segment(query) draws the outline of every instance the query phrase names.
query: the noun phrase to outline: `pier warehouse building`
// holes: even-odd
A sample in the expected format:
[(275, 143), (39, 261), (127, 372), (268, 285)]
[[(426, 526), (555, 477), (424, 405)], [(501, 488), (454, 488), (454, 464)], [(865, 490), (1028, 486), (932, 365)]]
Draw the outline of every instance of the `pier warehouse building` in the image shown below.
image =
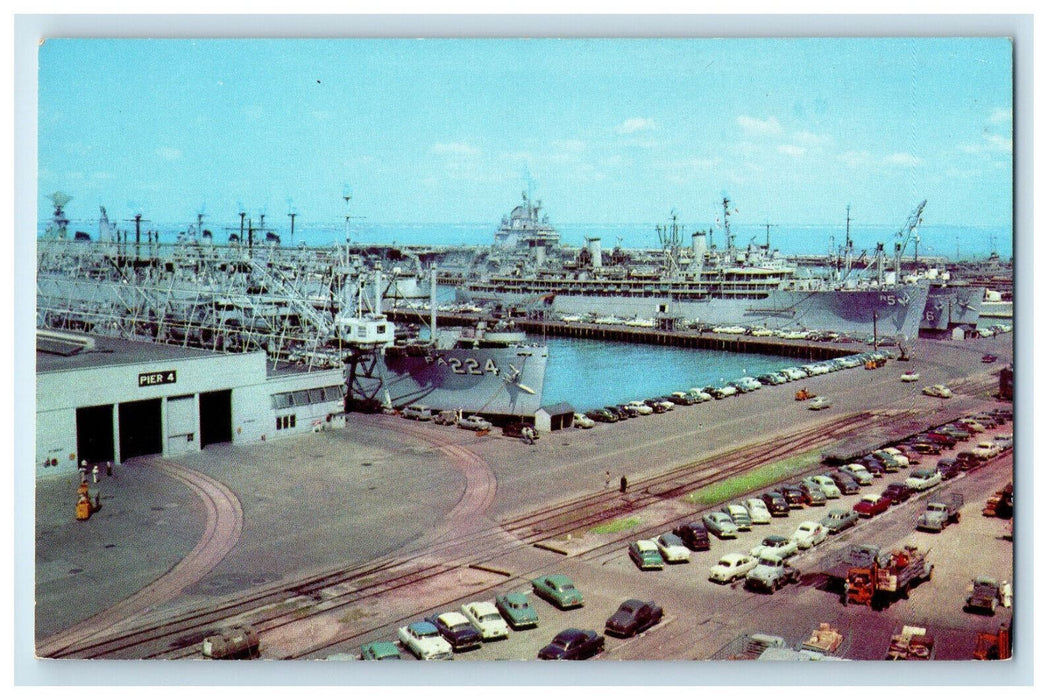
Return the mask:
[(120, 462), (141, 455), (173, 456), (220, 443), (244, 444), (344, 424), (344, 385), (342, 369), (272, 369), (264, 351), (222, 355), (205, 350), (38, 329), (36, 352), (36, 442), (37, 476), (63, 471), (75, 471), (80, 463)]

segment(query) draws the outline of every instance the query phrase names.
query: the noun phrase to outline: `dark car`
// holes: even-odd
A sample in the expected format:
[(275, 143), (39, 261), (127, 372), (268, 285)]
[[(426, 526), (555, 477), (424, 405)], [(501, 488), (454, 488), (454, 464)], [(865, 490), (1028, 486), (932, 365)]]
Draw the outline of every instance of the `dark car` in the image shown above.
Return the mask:
[(502, 431), (504, 436), (522, 438), (524, 435), (524, 429), (527, 428), (536, 440), (538, 437), (538, 433), (533, 424), (525, 422), (515, 422), (504, 425)]
[(557, 634), (550, 643), (539, 651), (538, 658), (545, 660), (581, 660), (591, 657), (604, 649), (604, 637), (591, 630), (583, 630), (575, 628), (569, 628)]
[(960, 466), (962, 472), (976, 467), (982, 463), (981, 458), (973, 452), (969, 451), (962, 451), (957, 454), (956, 459)]
[(807, 500), (807, 504), (811, 506), (825, 506), (827, 499), (823, 491), (818, 485), (804, 481), (796, 485), (805, 495)]
[(897, 471), (897, 465), (895, 461), (888, 457), (884, 457), (877, 454), (871, 454), (863, 457), (856, 462), (865, 468), (871, 474), (875, 477), (880, 477), (885, 473)]
[(689, 405), (693, 402), (685, 394), (679, 392), (665, 397), (666, 400), (678, 405)]
[(764, 385), (768, 385), (772, 386), (781, 383), (774, 374), (770, 373), (765, 373), (767, 374), (762, 374), (757, 377), (757, 380)]
[(954, 477), (960, 473), (961, 467), (957, 458), (943, 458), (938, 461), (936, 466), (943, 480), (948, 480)]
[(481, 633), (459, 612), (449, 612), (427, 616), (424, 620), (435, 626), (440, 633), (451, 645), (455, 652), (471, 649), (482, 645), (483, 639)]
[(991, 354), (984, 354), (981, 359), (981, 363), (995, 363), (998, 359), (997, 355)]
[(935, 442), (943, 448), (950, 448), (955, 446), (957, 442), (956, 438), (950, 435), (937, 431), (932, 431), (925, 434), (924, 437), (929, 440)]
[(663, 616), (663, 609), (654, 602), (645, 602), (634, 599), (628, 599), (622, 603), (614, 614), (606, 620), (605, 632), (615, 636), (628, 637), (641, 633), (659, 622)]
[(920, 438), (912, 443), (912, 448), (922, 454), (939, 454), (943, 451), (943, 446), (934, 441), (924, 438)]
[(782, 493), (775, 491), (771, 491), (763, 494), (761, 498), (767, 507), (773, 517), (787, 517), (789, 513), (790, 508)]
[(921, 455), (914, 447), (906, 443), (896, 445), (896, 447), (909, 461), (910, 465), (915, 465), (920, 463)]
[(722, 391), (720, 387), (711, 386), (707, 386), (703, 388), (704, 392), (712, 396), (713, 399), (718, 400), (724, 399), (725, 395)]
[(643, 400), (645, 404), (653, 408), (654, 413), (658, 414), (673, 410), (669, 404), (672, 404), (664, 397), (653, 397), (653, 398)]
[(631, 417), (630, 412), (620, 406), (608, 406), (604, 409), (616, 416), (617, 420), (625, 420)]
[(803, 488), (795, 485), (788, 484), (777, 487), (779, 491), (790, 508), (804, 508), (807, 503), (807, 497)]
[(942, 426), (935, 431), (937, 432), (951, 436), (958, 442), (970, 439), (972, 434), (970, 430), (956, 426), (957, 425), (951, 423)]
[(1006, 420), (999, 414), (982, 412), (971, 416), (971, 418), (982, 425), (987, 429), (991, 429), (1003, 424)]
[(835, 483), (843, 495), (851, 495), (859, 493), (860, 487), (856, 480), (848, 474), (842, 471), (836, 470), (827, 474)]
[(606, 409), (596, 409), (586, 413), (586, 416), (597, 422), (614, 423), (618, 421), (617, 417)]
[(696, 521), (679, 525), (673, 531), (683, 542), (685, 546), (694, 551), (705, 551), (710, 549), (709, 535), (706, 527), (702, 522)]
[(887, 485), (881, 495), (886, 498), (890, 499), (892, 505), (897, 505), (902, 503), (909, 499), (914, 493), (909, 487), (902, 483), (898, 482)]
[(633, 410), (628, 409), (625, 404), (618, 405), (618, 407), (622, 413), (626, 415), (627, 418), (632, 419), (638, 417), (638, 412)]

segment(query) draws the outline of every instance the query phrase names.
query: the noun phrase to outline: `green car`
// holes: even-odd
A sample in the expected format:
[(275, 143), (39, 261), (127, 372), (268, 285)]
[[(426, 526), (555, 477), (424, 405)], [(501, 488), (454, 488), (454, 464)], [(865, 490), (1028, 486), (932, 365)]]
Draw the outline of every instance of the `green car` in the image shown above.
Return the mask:
[(387, 641), (376, 641), (361, 646), (361, 656), (362, 660), (399, 660), (401, 657), (398, 649), (394, 643)]
[(583, 595), (575, 587), (571, 579), (566, 576), (558, 574), (540, 577), (532, 580), (531, 583), (535, 594), (563, 610), (569, 608), (582, 606), (584, 602)]
[(511, 592), (496, 597), (496, 606), (511, 628), (520, 629), (537, 625), (539, 620), (538, 615), (525, 594), (517, 592)]

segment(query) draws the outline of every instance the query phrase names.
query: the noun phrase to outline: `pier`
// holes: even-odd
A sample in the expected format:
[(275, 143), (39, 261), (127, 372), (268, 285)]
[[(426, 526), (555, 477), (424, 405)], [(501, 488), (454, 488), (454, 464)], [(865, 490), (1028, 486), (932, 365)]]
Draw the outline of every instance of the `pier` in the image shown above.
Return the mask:
[[(689, 330), (662, 330), (655, 328), (622, 326), (606, 324), (513, 318), (514, 323), (525, 332), (546, 337), (565, 337), (690, 348), (802, 358), (811, 361), (822, 361), (857, 353), (870, 349), (872, 345), (861, 343), (826, 343), (814, 341), (726, 334)], [(441, 312), (437, 314), (437, 325), (470, 327), (482, 322), (494, 321), (489, 315)], [(422, 313), (414, 311), (398, 309), (386, 311), (386, 316), (396, 322), (423, 322)]]

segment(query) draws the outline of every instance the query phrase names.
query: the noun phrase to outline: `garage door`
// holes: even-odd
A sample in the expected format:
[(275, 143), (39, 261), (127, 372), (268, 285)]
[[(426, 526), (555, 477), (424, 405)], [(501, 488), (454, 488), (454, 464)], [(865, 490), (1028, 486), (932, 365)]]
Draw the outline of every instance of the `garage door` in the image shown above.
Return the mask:
[(136, 456), (158, 454), (162, 453), (161, 404), (161, 399), (146, 400), (119, 404), (120, 457), (122, 461)]

